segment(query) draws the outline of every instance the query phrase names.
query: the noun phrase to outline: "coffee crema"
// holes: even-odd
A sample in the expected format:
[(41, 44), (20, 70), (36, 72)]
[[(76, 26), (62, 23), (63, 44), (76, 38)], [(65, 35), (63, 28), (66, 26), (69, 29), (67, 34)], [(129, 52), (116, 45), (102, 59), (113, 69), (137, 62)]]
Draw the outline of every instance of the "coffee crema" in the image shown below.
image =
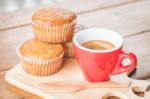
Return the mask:
[(116, 47), (111, 43), (106, 41), (100, 40), (92, 40), (90, 41), (89, 41), (81, 43), (82, 46), (89, 49), (98, 50), (108, 50)]

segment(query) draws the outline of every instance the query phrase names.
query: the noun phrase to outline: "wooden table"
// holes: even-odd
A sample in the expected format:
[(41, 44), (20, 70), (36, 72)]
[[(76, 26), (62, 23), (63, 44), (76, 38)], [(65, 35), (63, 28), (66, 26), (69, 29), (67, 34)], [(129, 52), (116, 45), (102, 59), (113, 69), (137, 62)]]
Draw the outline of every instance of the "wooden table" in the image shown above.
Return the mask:
[[(125, 45), (124, 49), (130, 51), (134, 52), (137, 56), (138, 58), (138, 63), (137, 70), (130, 76), (137, 79), (143, 79), (147, 80), (150, 79), (150, 13), (149, 9), (150, 9), (149, 3), (150, 5), (150, 0), (53, 0), (51, 4), (49, 6), (68, 8), (76, 12), (78, 16), (78, 23), (85, 25), (88, 27), (102, 27), (112, 29), (119, 32), (125, 39)], [(29, 38), (33, 37), (31, 26), (31, 16), (34, 11), (42, 7), (33, 7), (35, 8), (24, 9), (13, 12), (1, 13), (0, 16), (0, 91), (1, 89), (0, 95), (0, 99), (19, 99), (23, 98), (26, 99), (41, 98), (36, 96), (35, 96), (24, 91), (16, 88), (6, 83), (5, 78), (4, 80), (5, 73), (19, 62), (19, 60), (16, 54), (16, 48), (20, 43)]]

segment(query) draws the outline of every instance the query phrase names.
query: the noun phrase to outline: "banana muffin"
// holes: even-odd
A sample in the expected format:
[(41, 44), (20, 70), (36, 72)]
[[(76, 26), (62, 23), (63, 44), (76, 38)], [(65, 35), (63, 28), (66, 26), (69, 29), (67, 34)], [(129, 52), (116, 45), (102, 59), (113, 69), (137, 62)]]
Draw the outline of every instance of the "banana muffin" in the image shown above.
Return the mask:
[(38, 10), (33, 14), (32, 19), (32, 26), (34, 34), (36, 39), (50, 43), (63, 43), (67, 41), (71, 40), (71, 39), (73, 35), (74, 29), (76, 22), (76, 14), (73, 12), (69, 10), (57, 8), (48, 7), (50, 8), (45, 8)]
[(24, 70), (30, 74), (38, 76), (44, 76), (49, 75), (55, 73), (60, 70), (62, 66), (62, 62), (64, 53), (64, 46), (61, 44), (50, 44), (33, 39), (32, 39), (25, 41), (18, 49), (18, 54), (21, 60), (21, 63)]

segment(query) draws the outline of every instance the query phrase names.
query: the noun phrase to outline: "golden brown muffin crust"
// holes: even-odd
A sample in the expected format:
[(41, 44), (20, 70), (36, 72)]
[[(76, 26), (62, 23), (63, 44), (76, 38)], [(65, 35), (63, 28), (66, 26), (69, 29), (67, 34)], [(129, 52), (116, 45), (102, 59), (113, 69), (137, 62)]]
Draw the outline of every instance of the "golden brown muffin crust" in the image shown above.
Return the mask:
[(59, 25), (63, 25), (71, 22), (75, 20), (76, 18), (76, 14), (73, 12), (69, 10), (57, 8), (53, 8), (49, 7), (51, 8), (45, 8), (38, 10), (34, 13), (32, 17), (32, 21), (38, 23), (45, 23), (49, 25), (57, 25), (55, 26)]
[(62, 44), (50, 44), (43, 42), (32, 39), (30, 40), (28, 40), (23, 43), (19, 49), (19, 53), (20, 51), (21, 55), (26, 56), (37, 57), (37, 58), (48, 59), (46, 60), (50, 59), (55, 58), (60, 55), (64, 52), (64, 48)]

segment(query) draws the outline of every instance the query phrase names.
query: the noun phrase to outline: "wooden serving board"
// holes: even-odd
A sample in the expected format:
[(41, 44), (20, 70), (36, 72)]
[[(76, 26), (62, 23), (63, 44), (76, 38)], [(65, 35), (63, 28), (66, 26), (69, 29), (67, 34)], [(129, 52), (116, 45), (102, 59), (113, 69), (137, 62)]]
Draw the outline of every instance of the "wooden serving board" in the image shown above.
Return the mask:
[[(41, 97), (48, 99), (109, 99), (108, 97), (112, 96), (116, 96), (121, 98), (122, 99), (150, 99), (150, 91), (148, 91), (149, 89), (147, 88), (150, 84), (149, 82), (142, 80), (138, 80), (132, 79), (127, 76), (127, 73), (123, 73), (118, 75), (112, 75), (110, 79), (111, 81), (122, 82), (131, 82), (131, 86), (130, 86), (126, 88), (92, 88), (75, 92), (46, 92), (40, 89), (39, 86), (40, 83), (55, 82), (72, 80), (73, 81), (80, 81), (87, 82), (84, 78), (82, 73), (78, 65), (75, 60), (76, 59), (65, 59), (64, 62), (63, 68), (57, 73), (52, 75), (43, 77), (38, 77), (27, 74), (24, 70), (23, 71), (20, 64), (17, 65), (6, 73), (5, 78), (7, 82), (17, 87), (27, 91)], [(143, 97), (138, 96), (133, 92), (145, 92), (145, 93)]]

